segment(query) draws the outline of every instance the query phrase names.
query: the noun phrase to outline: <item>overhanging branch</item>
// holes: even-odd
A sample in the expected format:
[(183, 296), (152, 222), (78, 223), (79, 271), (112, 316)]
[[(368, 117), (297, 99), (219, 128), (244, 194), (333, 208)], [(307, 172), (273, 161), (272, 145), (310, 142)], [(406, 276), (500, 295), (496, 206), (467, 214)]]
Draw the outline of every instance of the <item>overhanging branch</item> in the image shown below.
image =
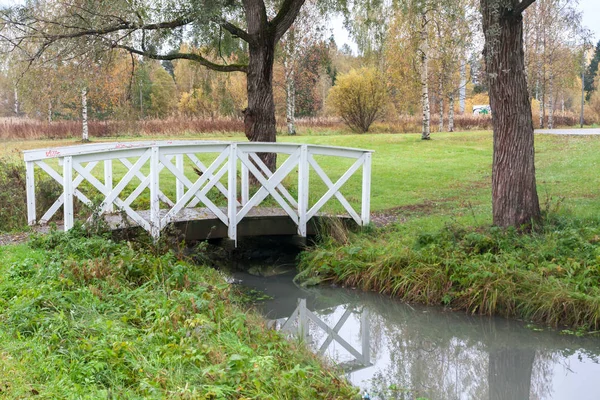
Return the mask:
[(183, 53), (177, 52), (163, 55), (141, 50), (123, 44), (113, 43), (111, 47), (123, 49), (131, 53), (158, 60), (169, 60), (184, 59), (196, 62), (212, 70), (223, 72), (242, 72), (247, 73), (247, 65), (243, 64), (236, 64), (224, 65), (215, 63), (196, 53)]
[(223, 19), (219, 19), (214, 21), (224, 29), (250, 44), (253, 40), (253, 37), (246, 31)]

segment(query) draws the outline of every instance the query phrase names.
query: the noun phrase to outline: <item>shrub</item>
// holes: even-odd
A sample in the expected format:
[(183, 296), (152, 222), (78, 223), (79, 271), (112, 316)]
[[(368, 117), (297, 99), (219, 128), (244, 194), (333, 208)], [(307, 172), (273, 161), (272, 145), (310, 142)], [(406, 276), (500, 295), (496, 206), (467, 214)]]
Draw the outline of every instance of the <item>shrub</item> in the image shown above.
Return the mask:
[(378, 71), (373, 68), (362, 68), (358, 70), (353, 69), (349, 72), (338, 77), (336, 84), (331, 90), (328, 97), (328, 102), (342, 118), (347, 125), (352, 129), (362, 133), (368, 132), (369, 128), (373, 122), (384, 115), (387, 101), (387, 89), (384, 79)]

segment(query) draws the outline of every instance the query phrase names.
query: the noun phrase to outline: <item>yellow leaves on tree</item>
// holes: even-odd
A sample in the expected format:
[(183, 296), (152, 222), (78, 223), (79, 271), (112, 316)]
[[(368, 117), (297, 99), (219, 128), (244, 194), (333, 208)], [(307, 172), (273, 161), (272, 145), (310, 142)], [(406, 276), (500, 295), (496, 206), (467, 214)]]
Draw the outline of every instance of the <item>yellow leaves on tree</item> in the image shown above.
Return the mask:
[(354, 130), (363, 133), (368, 132), (370, 126), (377, 119), (382, 117), (385, 113), (388, 97), (385, 79), (375, 68), (362, 68), (357, 70), (355, 69), (350, 70), (347, 74), (343, 74), (338, 77), (335, 85), (330, 91), (327, 102), (342, 118), (349, 127)]

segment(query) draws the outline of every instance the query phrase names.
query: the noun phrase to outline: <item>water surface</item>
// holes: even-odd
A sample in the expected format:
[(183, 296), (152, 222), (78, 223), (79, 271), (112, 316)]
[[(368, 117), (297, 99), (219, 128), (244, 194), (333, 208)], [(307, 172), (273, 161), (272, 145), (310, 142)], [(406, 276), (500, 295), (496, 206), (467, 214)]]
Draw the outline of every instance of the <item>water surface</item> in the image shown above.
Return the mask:
[[(317, 352), (322, 348), (324, 356), (344, 367), (349, 380), (372, 399), (484, 399), (489, 400), (600, 399), (600, 338), (581, 338), (548, 329), (538, 330), (518, 321), (468, 315), (439, 308), (409, 305), (384, 296), (340, 288), (326, 287), (303, 289), (292, 283), (293, 273), (265, 278), (239, 272), (233, 274), (244, 286), (263, 291), (274, 298), (260, 304), (258, 308), (281, 328), (298, 307), (298, 299), (306, 299), (306, 308), (329, 327), (328, 332), (314, 322), (308, 321), (305, 331), (308, 344)], [(298, 329), (298, 317), (286, 327)]]

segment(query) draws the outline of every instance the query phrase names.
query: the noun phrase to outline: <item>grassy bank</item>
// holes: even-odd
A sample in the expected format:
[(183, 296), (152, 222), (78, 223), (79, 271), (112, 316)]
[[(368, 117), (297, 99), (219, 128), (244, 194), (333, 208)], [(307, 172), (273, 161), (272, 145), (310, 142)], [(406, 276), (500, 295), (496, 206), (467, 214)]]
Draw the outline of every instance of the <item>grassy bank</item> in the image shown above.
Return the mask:
[(351, 235), (342, 243), (331, 238), (304, 253), (300, 264), (301, 272), (298, 279), (310, 284), (329, 282), (387, 294), (406, 301), (434, 305), (443, 305), (472, 313), (520, 318), (554, 326), (566, 326), (584, 330), (598, 331), (600, 326), (600, 219), (575, 219), (571, 216), (549, 218), (535, 233), (525, 235), (512, 230), (502, 230), (498, 228), (477, 228), (452, 225), (426, 233), (416, 234), (406, 224)]
[(0, 247), (0, 392), (2, 398), (146, 398), (207, 398), (250, 398), (273, 399), (353, 398), (355, 391), (324, 366), (301, 345), (286, 341), (278, 332), (266, 329), (262, 319), (239, 304), (240, 299), (217, 271), (180, 261), (172, 252), (157, 253), (131, 243), (118, 243), (98, 237), (84, 237), (76, 230), (68, 234), (53, 234), (35, 239), (26, 245)]

